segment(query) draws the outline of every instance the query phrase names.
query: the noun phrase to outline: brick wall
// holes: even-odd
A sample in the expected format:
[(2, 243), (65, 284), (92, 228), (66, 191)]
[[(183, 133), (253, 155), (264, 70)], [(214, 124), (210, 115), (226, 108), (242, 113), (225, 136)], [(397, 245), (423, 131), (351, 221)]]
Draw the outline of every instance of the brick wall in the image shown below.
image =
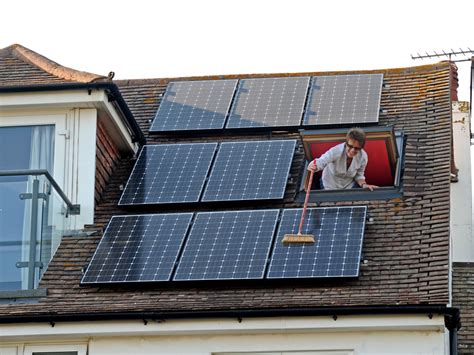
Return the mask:
[(96, 206), (100, 201), (104, 191), (108, 184), (115, 168), (120, 158), (119, 151), (110, 138), (103, 124), (98, 120), (97, 131), (96, 156), (96, 174), (95, 197)]

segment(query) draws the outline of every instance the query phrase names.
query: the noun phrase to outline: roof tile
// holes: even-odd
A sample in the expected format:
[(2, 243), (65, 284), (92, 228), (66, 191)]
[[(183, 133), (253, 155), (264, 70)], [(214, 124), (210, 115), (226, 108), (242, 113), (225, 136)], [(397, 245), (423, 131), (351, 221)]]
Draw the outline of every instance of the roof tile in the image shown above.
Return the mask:
[[(366, 264), (362, 264), (359, 278), (350, 280), (313, 280), (309, 282), (289, 281), (285, 283), (261, 282), (257, 285), (243, 282), (206, 284), (183, 287), (172, 283), (96, 286), (79, 286), (83, 271), (92, 256), (100, 237), (65, 237), (41, 282), (41, 287), (48, 288), (48, 296), (31, 305), (0, 305), (0, 313), (6, 315), (83, 314), (85, 306), (90, 313), (171, 311), (183, 312), (240, 309), (296, 308), (340, 306), (447, 304), (449, 300), (448, 274), (449, 268), (449, 196), (451, 121), (450, 89), (451, 67), (446, 62), (434, 65), (402, 69), (371, 71), (385, 73), (384, 82), (390, 86), (383, 89), (381, 107), (387, 111), (380, 116), (380, 125), (392, 125), (406, 134), (406, 149), (403, 194), (402, 198), (383, 201), (365, 201), (322, 203), (321, 206), (342, 205), (368, 205), (372, 222), (366, 226), (363, 253)], [(144, 132), (148, 131), (169, 79), (117, 81), (124, 98)], [(118, 165), (96, 211), (96, 224), (105, 225), (112, 215), (132, 213), (116, 205), (134, 163), (134, 159), (123, 159)], [(231, 140), (236, 138), (223, 136), (203, 138), (190, 137), (178, 138), (147, 134), (148, 144), (174, 141)], [(298, 176), (304, 157), (300, 153), (295, 161), (291, 174), (295, 181), (300, 181)], [(317, 75), (322, 73), (302, 73), (264, 76)], [(297, 134), (275, 133), (279, 137), (297, 137)], [(297, 189), (296, 183), (288, 189), (294, 194)], [(19, 76), (28, 77), (19, 69)], [(229, 76), (224, 78), (258, 76)], [(252, 139), (262, 138), (251, 134)]]

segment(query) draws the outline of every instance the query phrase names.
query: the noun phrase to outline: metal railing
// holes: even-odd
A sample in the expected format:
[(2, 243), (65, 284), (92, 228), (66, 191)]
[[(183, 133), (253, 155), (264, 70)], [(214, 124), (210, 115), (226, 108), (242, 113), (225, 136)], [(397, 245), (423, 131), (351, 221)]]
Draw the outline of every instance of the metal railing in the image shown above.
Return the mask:
[(4, 200), (0, 202), (3, 215), (0, 221), (1, 244), (10, 245), (14, 247), (0, 249), (0, 255), (6, 260), (16, 260), (13, 265), (7, 262), (4, 271), (0, 270), (0, 290), (9, 288), (18, 289), (34, 289), (43, 271), (49, 262), (65, 230), (70, 215), (79, 215), (81, 205), (73, 204), (47, 170), (0, 170), (0, 196)]

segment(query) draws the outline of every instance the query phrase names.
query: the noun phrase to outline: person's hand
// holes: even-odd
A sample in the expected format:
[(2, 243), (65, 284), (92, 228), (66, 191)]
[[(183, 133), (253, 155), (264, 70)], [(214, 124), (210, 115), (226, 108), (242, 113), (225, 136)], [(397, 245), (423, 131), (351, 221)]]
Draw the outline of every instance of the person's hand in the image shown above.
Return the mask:
[(379, 187), (379, 186), (367, 184), (368, 183), (363, 183), (361, 187), (363, 188), (367, 188), (371, 191), (375, 190), (374, 189)]
[(316, 172), (317, 168), (315, 162), (315, 160), (312, 160), (308, 166), (308, 171), (312, 171), (313, 173)]

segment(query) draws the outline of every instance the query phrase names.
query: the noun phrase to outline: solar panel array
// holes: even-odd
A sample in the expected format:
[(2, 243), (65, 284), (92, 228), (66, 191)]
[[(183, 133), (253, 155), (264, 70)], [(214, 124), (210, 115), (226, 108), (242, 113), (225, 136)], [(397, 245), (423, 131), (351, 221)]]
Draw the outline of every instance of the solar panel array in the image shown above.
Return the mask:
[(240, 80), (235, 99), (225, 128), (237, 128), (298, 126), (300, 125), (309, 84), (309, 77), (289, 77), (282, 78), (244, 79)]
[(214, 156), (218, 143), (195, 143), (193, 144), (169, 144), (144, 146), (139, 156), (119, 202), (119, 205), (131, 205), (150, 204), (192, 202), (198, 201)]
[(382, 86), (383, 74), (360, 74), (356, 75), (345, 75), (323, 76), (313, 77), (303, 124), (306, 125), (331, 125), (357, 123), (373, 123), (378, 122), (380, 107), (380, 101)]
[(169, 83), (150, 130), (155, 132), (227, 129), (275, 127), (299, 127), (302, 120), (304, 125), (328, 125), (373, 123), (378, 121), (383, 74), (356, 74), (352, 75), (339, 75), (306, 77), (260, 78), (232, 80), (182, 81)]
[(214, 129), (222, 129), (237, 85), (237, 80), (210, 80), (206, 81), (182, 81), (169, 83), (149, 132), (191, 130)]
[(251, 141), (222, 143), (219, 150), (201, 201), (223, 201), (269, 199), (279, 199), (283, 198), (294, 153), (296, 140), (274, 140), (272, 141)]
[(120, 199), (119, 205), (144, 205), (174, 203), (185, 203), (198, 202), (207, 179), (208, 181), (201, 202), (267, 199), (281, 199), (284, 195), (296, 144), (296, 140), (275, 140), (271, 141), (246, 141), (221, 143), (215, 161), (213, 160), (218, 143), (169, 144), (145, 146), (140, 154)]
[(180, 214), (165, 214), (130, 216), (113, 216), (94, 254), (81, 282), (86, 283), (111, 283), (134, 282), (165, 281), (169, 280), (193, 215), (192, 213), (184, 213)]
[(82, 279), (82, 283), (108, 283), (164, 281), (232, 280), (305, 278), (325, 278), (358, 277), (367, 208), (366, 206), (309, 208), (302, 233), (315, 235), (315, 244), (298, 244), (282, 245), (283, 234), (296, 234), (302, 209), (285, 209), (282, 213), (277, 209), (165, 214), (113, 217)]
[(279, 210), (261, 210), (254, 211), (218, 212), (198, 213), (186, 244), (174, 278), (175, 281), (192, 280), (218, 280), (241, 279), (263, 279), (266, 264), (277, 222)]
[[(112, 218), (81, 281), (86, 284), (167, 281), (234, 280), (358, 277), (367, 206), (309, 208), (303, 232), (315, 236), (315, 244), (282, 244), (283, 234), (296, 234), (302, 209), (269, 209), (116, 216)], [(271, 78), (174, 82), (169, 84), (150, 130), (156, 132), (275, 127), (298, 127), (302, 125), (328, 125), (373, 122), (377, 122), (383, 74), (311, 77)], [(118, 204), (129, 206), (180, 203), (275, 200), (284, 198), (297, 140), (242, 141), (214, 143), (165, 144), (144, 146)]]
[[(315, 243), (285, 246), (281, 243), (275, 243), (272, 258), (267, 277), (271, 279), (284, 278), (317, 278), (340, 277), (358, 277), (367, 207), (336, 207), (308, 209), (304, 227), (303, 234), (311, 234), (315, 236)], [(281, 240), (285, 234), (297, 234), (302, 209), (288, 209), (283, 212), (278, 233), (277, 240)]]

